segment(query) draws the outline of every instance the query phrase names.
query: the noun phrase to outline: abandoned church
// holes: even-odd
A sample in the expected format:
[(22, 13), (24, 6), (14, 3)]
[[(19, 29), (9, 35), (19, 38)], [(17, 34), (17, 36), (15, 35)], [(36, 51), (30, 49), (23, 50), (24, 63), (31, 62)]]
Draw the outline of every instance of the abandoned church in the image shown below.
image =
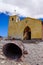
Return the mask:
[(22, 20), (21, 21), (17, 15), (13, 15), (15, 16), (10, 16), (8, 29), (8, 36), (10, 36), (18, 39), (22, 39), (23, 40), (24, 39), (25, 40), (38, 39), (42, 39), (43, 37), (43, 33), (42, 35), (43, 31), (42, 28), (43, 30), (43, 25), (41, 20), (36, 19), (28, 17), (27, 17)]

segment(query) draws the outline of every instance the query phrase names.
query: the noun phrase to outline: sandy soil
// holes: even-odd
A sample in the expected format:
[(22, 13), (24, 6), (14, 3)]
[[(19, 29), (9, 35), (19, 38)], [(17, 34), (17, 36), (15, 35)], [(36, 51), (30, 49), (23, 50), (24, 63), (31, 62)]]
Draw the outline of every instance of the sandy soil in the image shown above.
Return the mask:
[(43, 42), (38, 42), (37, 44), (35, 43), (36, 44), (32, 43), (23, 43), (25, 47), (25, 48), (28, 52), (28, 55), (25, 55), (25, 59), (24, 57), (23, 62), (15, 62), (14, 60), (10, 60), (6, 59), (8, 60), (2, 59), (1, 58), (5, 57), (3, 56), (4, 57), (1, 56), (2, 52), (2, 48), (4, 43), (4, 41), (1, 41), (0, 44), (0, 65), (43, 65)]

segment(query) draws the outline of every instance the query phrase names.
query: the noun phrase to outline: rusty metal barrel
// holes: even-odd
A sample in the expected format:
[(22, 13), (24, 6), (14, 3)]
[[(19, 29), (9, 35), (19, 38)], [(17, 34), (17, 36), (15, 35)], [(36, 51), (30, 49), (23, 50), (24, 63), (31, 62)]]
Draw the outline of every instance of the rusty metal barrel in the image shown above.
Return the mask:
[(8, 43), (4, 45), (2, 51), (3, 49), (3, 53), (7, 58), (12, 59), (16, 59), (16, 60), (20, 58), (21, 58), (21, 57), (23, 53), (23, 46), (20, 41), (19, 43), (17, 42), (11, 42), (9, 43)]

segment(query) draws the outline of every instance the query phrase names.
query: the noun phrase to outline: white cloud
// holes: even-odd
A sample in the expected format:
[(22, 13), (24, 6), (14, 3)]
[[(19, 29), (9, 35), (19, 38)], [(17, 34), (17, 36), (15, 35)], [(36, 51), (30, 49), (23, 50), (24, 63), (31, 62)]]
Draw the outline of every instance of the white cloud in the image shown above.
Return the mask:
[[(23, 11), (25, 14), (24, 10), (16, 6), (10, 5), (12, 4), (0, 3), (0, 12), (4, 12), (4, 14), (6, 10), (7, 11), (11, 13), (13, 15), (17, 12), (17, 14), (22, 14), (23, 16)], [(16, 12), (15, 11), (16, 9)]]
[(1, 3), (3, 0), (0, 0)]
[[(11, 13), (11, 15), (13, 15), (17, 13), (18, 14), (25, 16), (27, 16), (26, 11), (27, 13), (27, 9), (25, 8), (20, 8), (16, 6), (9, 4), (4, 3), (0, 3), (0, 12), (4, 12), (4, 14), (6, 10), (7, 11)], [(15, 11), (16, 9), (16, 13)]]
[(14, 14), (14, 10), (16, 10), (17, 14), (23, 15), (24, 16), (35, 17), (35, 18), (39, 17), (43, 17), (43, 0), (0, 0), (0, 11), (3, 12), (7, 11), (13, 14)]

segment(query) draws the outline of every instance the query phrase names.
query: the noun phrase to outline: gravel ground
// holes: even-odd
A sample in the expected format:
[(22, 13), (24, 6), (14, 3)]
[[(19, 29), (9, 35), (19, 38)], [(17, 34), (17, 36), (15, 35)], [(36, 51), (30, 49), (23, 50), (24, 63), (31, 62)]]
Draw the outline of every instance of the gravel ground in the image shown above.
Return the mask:
[[(37, 43), (33, 44), (35, 43), (23, 43), (25, 47), (25, 48), (28, 52), (28, 55), (25, 55), (25, 59), (24, 57), (23, 62), (15, 62), (14, 60), (10, 60), (6, 59), (5, 61), (5, 59), (1, 59), (2, 50), (3, 44), (2, 40), (0, 43), (0, 65), (43, 65), (43, 42), (40, 42), (36, 44)], [(4, 57), (4, 56), (3, 55), (3, 57)]]

